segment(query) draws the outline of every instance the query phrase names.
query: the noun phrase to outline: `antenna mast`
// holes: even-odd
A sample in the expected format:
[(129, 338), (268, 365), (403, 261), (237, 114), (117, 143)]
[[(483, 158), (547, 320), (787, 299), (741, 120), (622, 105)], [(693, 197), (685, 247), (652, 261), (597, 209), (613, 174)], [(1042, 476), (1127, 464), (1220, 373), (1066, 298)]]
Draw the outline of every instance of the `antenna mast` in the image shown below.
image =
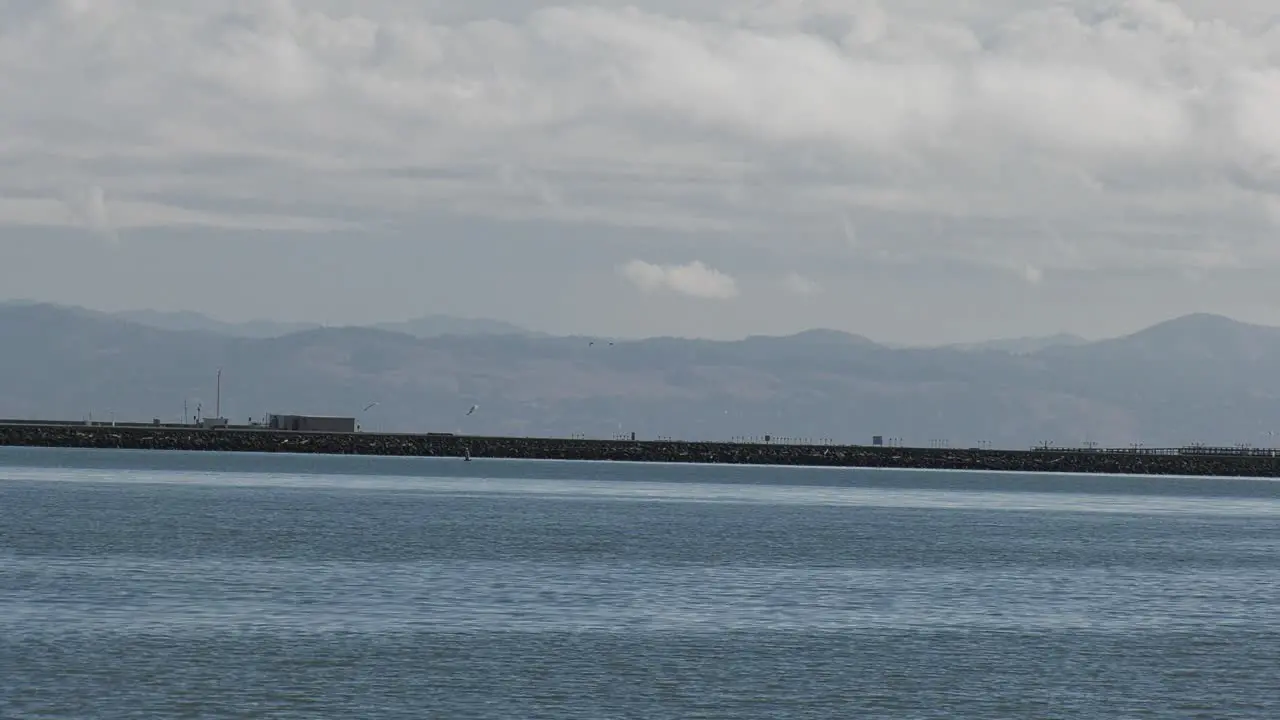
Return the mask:
[(220, 406), (221, 380), (222, 369), (218, 367), (217, 374), (216, 394), (215, 415), (217, 418), (221, 418)]

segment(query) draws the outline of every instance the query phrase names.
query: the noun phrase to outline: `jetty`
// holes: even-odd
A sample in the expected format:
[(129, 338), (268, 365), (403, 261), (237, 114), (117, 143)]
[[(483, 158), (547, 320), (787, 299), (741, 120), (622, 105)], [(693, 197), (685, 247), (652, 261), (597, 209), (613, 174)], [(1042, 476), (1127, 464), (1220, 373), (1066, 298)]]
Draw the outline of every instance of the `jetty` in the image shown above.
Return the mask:
[(646, 462), (1038, 472), (1253, 477), (1280, 477), (1280, 454), (1271, 449), (1190, 447), (1154, 449), (1133, 447), (1116, 449), (1043, 447), (1021, 450), (822, 444), (783, 442), (701, 442), (664, 439), (660, 440), (469, 436), (446, 433), (403, 434), (395, 433), (295, 431), (261, 428), (59, 422), (0, 421), (0, 446), (130, 449), (134, 450), (341, 454), (392, 456)]

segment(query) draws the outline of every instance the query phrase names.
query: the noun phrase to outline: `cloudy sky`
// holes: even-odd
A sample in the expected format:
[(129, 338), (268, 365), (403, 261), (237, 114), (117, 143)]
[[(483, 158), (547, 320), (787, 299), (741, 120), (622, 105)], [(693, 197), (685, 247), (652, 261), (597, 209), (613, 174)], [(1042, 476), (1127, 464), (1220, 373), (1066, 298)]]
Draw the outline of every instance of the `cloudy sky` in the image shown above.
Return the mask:
[(430, 312), (501, 318), (551, 332), (729, 337), (831, 326), (894, 342), (934, 342), (1069, 331), (1094, 336), (1120, 333), (1179, 314), (1203, 310), (1280, 325), (1280, 21), (1270, 0), (585, 0), (574, 4), (523, 0), (0, 0), (0, 295), (115, 308), (193, 309), (231, 320), (263, 317), (345, 323), (398, 319)]

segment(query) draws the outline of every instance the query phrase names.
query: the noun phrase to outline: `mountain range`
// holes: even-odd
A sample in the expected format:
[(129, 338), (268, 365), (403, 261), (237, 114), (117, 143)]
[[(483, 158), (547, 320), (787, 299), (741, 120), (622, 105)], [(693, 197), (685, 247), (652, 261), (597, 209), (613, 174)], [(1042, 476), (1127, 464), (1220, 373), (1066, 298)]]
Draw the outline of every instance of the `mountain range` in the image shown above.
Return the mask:
[[(148, 309), (105, 312), (70, 306), (56, 306), (68, 311), (91, 317), (123, 320), (162, 330), (203, 332), (237, 337), (265, 339), (307, 330), (322, 329), (324, 325), (317, 323), (258, 320), (243, 322), (226, 322), (192, 311), (160, 311)], [(467, 318), (438, 314), (429, 314), (407, 320), (374, 324), (370, 327), (426, 338), (448, 335), (543, 335), (508, 322), (479, 318)], [(27, 307), (46, 304), (33, 301), (19, 300), (0, 303), (0, 307), (6, 306)]]
[(1094, 341), (1068, 336), (929, 348), (893, 348), (854, 334), (828, 330), (728, 341), (664, 338), (625, 340), (547, 336), (502, 323), (437, 316), (378, 327), (322, 327), (267, 323), (227, 324), (189, 313), (105, 313), (70, 307), (21, 302), (0, 304), (0, 418), (178, 420), (201, 405), (204, 416), (214, 416), (216, 371), (222, 369), (221, 411), (235, 423), (270, 412), (355, 415), (367, 430), (416, 432), (435, 431), (504, 434), (666, 437), (713, 440), (767, 435), (866, 444), (876, 433), (920, 446), (943, 440), (955, 447), (990, 443), (997, 447), (1024, 447), (1037, 443), (1170, 446), (1193, 442), (1268, 445), (1280, 424), (1280, 328), (1252, 325), (1205, 313), (1180, 317), (1127, 336)]

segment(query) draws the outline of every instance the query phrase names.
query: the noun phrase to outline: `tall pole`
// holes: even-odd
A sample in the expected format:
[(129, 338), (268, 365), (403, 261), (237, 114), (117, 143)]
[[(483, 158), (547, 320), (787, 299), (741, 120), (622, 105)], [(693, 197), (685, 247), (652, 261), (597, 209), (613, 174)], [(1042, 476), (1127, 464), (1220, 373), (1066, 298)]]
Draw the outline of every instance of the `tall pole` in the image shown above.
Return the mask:
[(220, 411), (220, 393), (221, 367), (217, 371), (216, 399), (215, 410), (215, 417), (219, 418), (223, 417)]

